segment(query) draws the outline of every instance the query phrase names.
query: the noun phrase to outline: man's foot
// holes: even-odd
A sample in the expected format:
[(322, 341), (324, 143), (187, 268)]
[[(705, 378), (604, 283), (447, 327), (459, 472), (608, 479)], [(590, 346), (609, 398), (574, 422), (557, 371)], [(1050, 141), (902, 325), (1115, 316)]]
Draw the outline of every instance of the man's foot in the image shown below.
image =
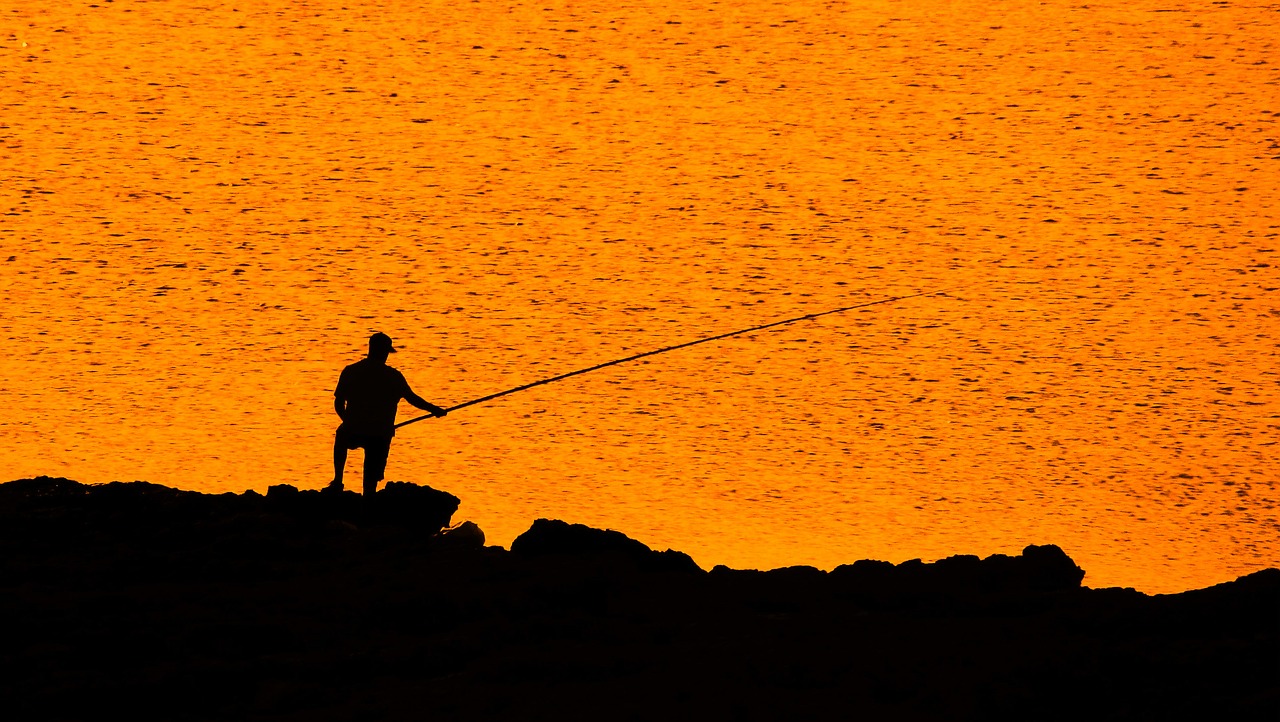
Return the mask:
[(324, 488), (324, 491), (339, 492), (344, 490), (343, 482), (335, 479), (328, 485)]

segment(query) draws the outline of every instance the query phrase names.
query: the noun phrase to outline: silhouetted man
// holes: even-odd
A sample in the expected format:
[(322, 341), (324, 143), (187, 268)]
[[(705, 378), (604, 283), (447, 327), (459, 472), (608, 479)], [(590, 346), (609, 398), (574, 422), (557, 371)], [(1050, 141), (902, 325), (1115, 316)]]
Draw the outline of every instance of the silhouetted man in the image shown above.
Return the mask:
[(370, 336), (368, 357), (343, 368), (335, 392), (335, 409), (342, 421), (336, 433), (333, 453), (335, 474), (329, 489), (343, 489), (343, 476), (348, 449), (364, 448), (363, 489), (365, 497), (371, 498), (384, 476), (399, 400), (404, 399), (414, 406), (439, 417), (446, 416), (446, 410), (424, 400), (412, 391), (402, 373), (386, 364), (388, 354), (396, 352), (391, 337), (379, 332)]

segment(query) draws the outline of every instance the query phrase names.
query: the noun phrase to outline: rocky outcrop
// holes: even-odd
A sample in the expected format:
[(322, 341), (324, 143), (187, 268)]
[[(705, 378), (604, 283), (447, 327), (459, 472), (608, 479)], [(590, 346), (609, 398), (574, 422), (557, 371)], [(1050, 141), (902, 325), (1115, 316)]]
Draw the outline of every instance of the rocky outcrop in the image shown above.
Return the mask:
[(1016, 557), (999, 554), (982, 559), (973, 555), (954, 555), (929, 564), (917, 559), (895, 564), (866, 560), (839, 566), (830, 573), (833, 582), (848, 594), (866, 603), (880, 606), (913, 603), (972, 601), (990, 598), (1004, 599), (1079, 589), (1085, 572), (1056, 545), (1029, 545)]
[[(391, 483), (370, 502), (353, 492), (301, 490), (289, 485), (271, 486), (265, 496), (256, 492), (209, 494), (179, 490), (144, 482), (122, 482), (88, 485), (65, 479), (42, 477), (0, 484), (0, 576), (15, 581), (47, 579), (63, 572), (88, 583), (111, 583), (112, 578), (135, 579), (208, 581), (295, 576), (308, 566), (344, 555), (357, 529), (406, 544), (428, 545), (441, 542), (439, 534), (456, 511), (460, 500), (448, 493), (413, 484)], [(65, 563), (69, 568), (58, 572), (56, 565)]]
[(424, 486), (396, 485), (367, 504), (357, 495), (273, 486), (267, 494), (196, 494), (143, 483), (94, 485), (45, 478), (0, 484), (0, 689), (6, 720), (115, 718), (212, 720), (443, 719), (935, 719), (1270, 719), (1280, 694), (1274, 663), (1279, 647), (1280, 570), (1266, 570), (1209, 589), (1153, 597), (1130, 590), (1082, 588), (1080, 569), (1056, 546), (1031, 546), (1017, 557), (952, 557), (932, 563), (858, 561), (829, 572), (801, 566), (764, 571), (717, 568), (705, 573), (680, 552), (658, 552), (620, 532), (540, 519), (507, 550), (483, 546), (483, 532), (467, 522), (442, 531), (457, 508), (457, 498)]
[(430, 535), (449, 525), (460, 499), (446, 492), (405, 482), (390, 482), (369, 501), (354, 492), (302, 490), (287, 484), (270, 486), (265, 496), (255, 492), (211, 494), (180, 490), (141, 481), (88, 485), (61, 478), (40, 477), (0, 484), (0, 513), (26, 529), (28, 521), (46, 530), (51, 525), (60, 526), (63, 533), (128, 527), (131, 535), (174, 532), (191, 523), (210, 523), (234, 517), (252, 518), (283, 517), (306, 522), (344, 521), (395, 525)]
[(634, 567), (639, 570), (697, 573), (703, 571), (688, 554), (670, 549), (658, 552), (618, 531), (596, 529), (580, 524), (570, 524), (559, 520), (537, 519), (529, 529), (512, 541), (511, 550), (514, 554), (529, 557), (597, 558)]

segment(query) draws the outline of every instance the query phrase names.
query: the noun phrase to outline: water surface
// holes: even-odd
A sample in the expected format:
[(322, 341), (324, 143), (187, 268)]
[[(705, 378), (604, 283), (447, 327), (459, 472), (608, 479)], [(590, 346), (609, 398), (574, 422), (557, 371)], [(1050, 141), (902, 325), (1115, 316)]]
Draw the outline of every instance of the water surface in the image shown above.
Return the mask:
[(854, 311), (656, 357), (536, 389), (404, 429), (393, 446), (388, 478), (432, 484), (464, 499), (461, 512), (503, 545), (541, 516), (619, 529), (655, 547), (684, 549), (704, 566), (760, 567), (1019, 551), (1027, 543), (1058, 543), (1089, 572), (1085, 584), (1170, 592), (1219, 582), (1280, 562), (1277, 540), (1277, 181), (1280, 159), (1276, 5), (999, 2), (449, 3), (120, 1), (95, 4), (19, 2), (0, 25), (0, 289), (3, 479), (53, 473), (88, 482), (138, 479), (212, 492), (288, 484), (317, 489), (331, 479), (332, 386), (374, 329), (391, 334), (404, 350), (393, 359), (420, 394), (444, 406), (639, 351), (850, 303), (943, 288), (947, 293)]

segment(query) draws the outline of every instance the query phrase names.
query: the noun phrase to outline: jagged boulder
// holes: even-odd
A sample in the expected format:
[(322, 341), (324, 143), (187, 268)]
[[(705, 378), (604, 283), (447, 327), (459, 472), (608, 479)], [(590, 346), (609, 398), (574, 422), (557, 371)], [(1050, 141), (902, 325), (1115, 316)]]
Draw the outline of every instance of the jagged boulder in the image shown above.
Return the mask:
[(65, 547), (81, 544), (93, 544), (104, 538), (134, 540), (162, 538), (166, 544), (211, 518), (236, 513), (245, 507), (235, 494), (207, 495), (144, 482), (113, 482), (106, 484), (87, 485), (61, 478), (38, 477), (0, 484), (0, 536), (16, 541), (39, 539), (44, 543)]
[(270, 486), (266, 498), (266, 508), (275, 513), (285, 514), (298, 518), (320, 521), (340, 520), (365, 524), (371, 523), (396, 525), (426, 534), (434, 534), (447, 527), (460, 502), (456, 496), (436, 489), (407, 482), (388, 482), (383, 490), (377, 491), (371, 501), (352, 491), (312, 490), (300, 490), (288, 484)]
[(406, 482), (391, 482), (369, 502), (354, 492), (302, 490), (286, 483), (270, 486), (265, 496), (256, 492), (208, 494), (139, 481), (85, 484), (62, 478), (39, 477), (0, 484), (0, 534), (16, 537), (25, 535), (52, 537), (70, 543), (79, 538), (108, 533), (135, 540), (156, 537), (196, 537), (202, 533), (220, 531), (229, 524), (241, 529), (245, 524), (274, 528), (273, 518), (287, 518), (323, 529), (328, 522), (339, 521), (363, 526), (371, 523), (401, 526), (429, 536), (448, 526), (460, 499), (446, 492)]
[(639, 569), (651, 571), (702, 572), (696, 563), (685, 553), (669, 549), (663, 552), (658, 552), (618, 531), (597, 529), (581, 524), (570, 524), (559, 520), (537, 519), (529, 530), (517, 537), (511, 544), (512, 553), (526, 557), (569, 556), (608, 558), (635, 565)]
[(161, 508), (194, 501), (199, 497), (211, 496), (142, 481), (128, 482), (114, 482), (90, 485), (63, 478), (42, 476), (0, 484), (0, 511), (28, 511), (42, 508), (79, 509), (91, 508), (100, 512), (132, 512), (140, 510), (152, 511)]
[(486, 538), (482, 529), (472, 521), (464, 521), (457, 525), (443, 530), (440, 534), (437, 543), (437, 548), (463, 550), (480, 548), (484, 546)]
[(1080, 567), (1057, 545), (1047, 545), (1030, 545), (1024, 548), (1021, 558), (1021, 574), (1028, 588), (1044, 591), (1054, 591), (1078, 588), (1087, 572)]
[(458, 497), (443, 491), (407, 482), (392, 481), (374, 495), (374, 512), (379, 521), (399, 524), (434, 533), (450, 525), (452, 516), (457, 511), (460, 501)]
[(69, 479), (57, 477), (40, 476), (33, 478), (11, 481), (0, 485), (0, 509), (16, 509), (20, 507), (31, 507), (49, 503), (62, 503), (69, 499), (85, 495), (88, 489), (86, 485)]
[(916, 558), (896, 565), (884, 561), (863, 560), (838, 567), (831, 572), (832, 580), (863, 599), (901, 601), (905, 598), (930, 599), (1016, 594), (1061, 592), (1079, 588), (1086, 572), (1056, 545), (1029, 545), (1016, 557), (998, 554), (982, 559), (973, 555), (956, 555), (927, 564)]

